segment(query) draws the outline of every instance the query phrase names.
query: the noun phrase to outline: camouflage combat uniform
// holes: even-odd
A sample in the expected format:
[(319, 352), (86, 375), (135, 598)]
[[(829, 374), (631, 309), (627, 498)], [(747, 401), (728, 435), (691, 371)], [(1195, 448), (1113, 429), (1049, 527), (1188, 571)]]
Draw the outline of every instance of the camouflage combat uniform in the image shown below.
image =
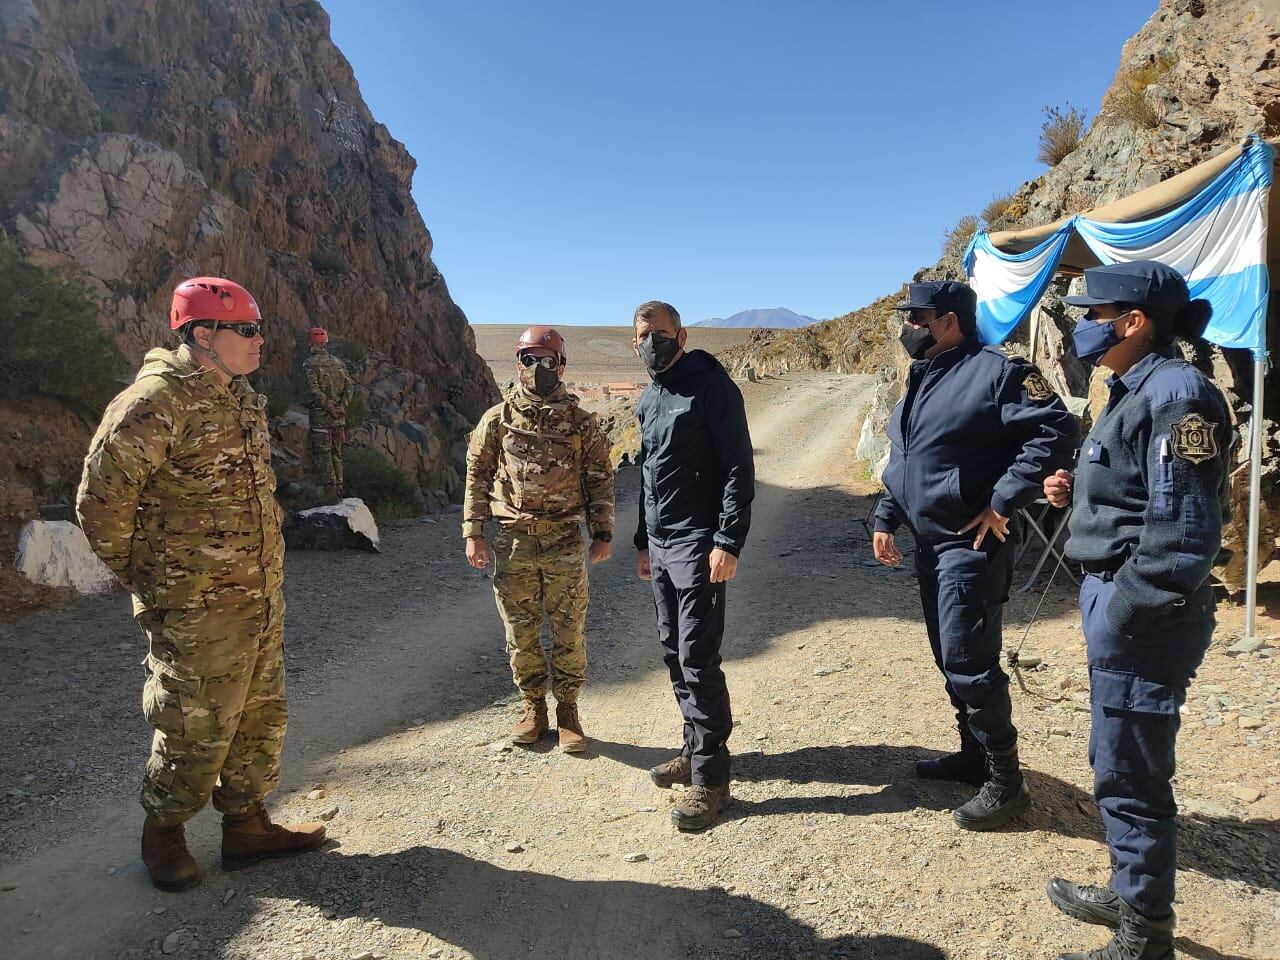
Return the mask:
[(580, 524), (585, 515), (590, 535), (612, 534), (614, 518), (613, 474), (608, 440), (593, 415), (579, 407), (577, 398), (560, 386), (548, 399), (538, 398), (516, 385), (509, 389), (503, 401), (485, 412), (472, 434), (468, 451), (463, 537), (481, 536), (486, 520), (496, 519), (494, 591), (505, 628), (513, 680), (526, 700), (541, 700), (547, 691), (548, 669), (541, 642), (544, 611), (552, 629), (552, 693), (561, 704), (574, 703), (585, 680), (586, 662), (584, 634), (588, 595), (588, 581)]
[(134, 383), (111, 402), (91, 443), (77, 497), (77, 512), (90, 545), (132, 593), (134, 613), (149, 640), (142, 712), (155, 731), (141, 797), (143, 808), (158, 821), (177, 824), (190, 818), (212, 797), (217, 810), (229, 814), (244, 813), (276, 787), (287, 720), (283, 664), (283, 543), (263, 398), (241, 377), (224, 386), (213, 370), (201, 368), (185, 345), (176, 351), (150, 350)]
[[(354, 384), (343, 361), (324, 350), (313, 350), (304, 363), (303, 370), (308, 393), (310, 424), (309, 434), (314, 469), (318, 480), (322, 485), (335, 487), (341, 490), (343, 483), (343, 467), (342, 448), (345, 441), (346, 411), (354, 392)], [(327, 409), (332, 404), (342, 410), (342, 417), (336, 417)]]

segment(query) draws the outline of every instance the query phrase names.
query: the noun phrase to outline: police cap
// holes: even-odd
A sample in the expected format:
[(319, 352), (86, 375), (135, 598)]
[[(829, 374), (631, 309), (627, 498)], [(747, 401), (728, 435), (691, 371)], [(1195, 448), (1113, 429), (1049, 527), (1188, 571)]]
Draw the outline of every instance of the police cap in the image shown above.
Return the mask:
[(972, 318), (975, 314), (977, 301), (975, 291), (967, 284), (955, 281), (930, 281), (909, 284), (909, 300), (893, 308), (900, 311), (934, 309), (940, 314), (954, 312), (959, 316)]
[(1103, 304), (1121, 303), (1174, 313), (1189, 302), (1189, 291), (1183, 276), (1176, 270), (1160, 262), (1147, 260), (1120, 263), (1090, 268), (1084, 271), (1086, 294), (1061, 298), (1067, 304), (1086, 307)]

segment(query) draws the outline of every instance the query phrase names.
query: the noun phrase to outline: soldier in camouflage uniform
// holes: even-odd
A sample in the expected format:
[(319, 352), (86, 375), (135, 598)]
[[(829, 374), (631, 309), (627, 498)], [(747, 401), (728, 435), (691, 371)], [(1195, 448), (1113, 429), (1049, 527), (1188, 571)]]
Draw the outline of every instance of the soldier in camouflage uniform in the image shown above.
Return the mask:
[(226, 867), (316, 847), (325, 841), (324, 824), (278, 825), (270, 821), (262, 801), (276, 786), (287, 719), (283, 663), (283, 543), (263, 397), (244, 378), (259, 366), (262, 342), (259, 307), (245, 288), (221, 278), (185, 280), (175, 291), (169, 323), (183, 340), (177, 350), (150, 350), (133, 384), (112, 400), (91, 443), (75, 506), (90, 546), (133, 594), (133, 611), (149, 642), (142, 712), (155, 731), (140, 799), (146, 812), (141, 855), (157, 888), (176, 892), (197, 885), (202, 876), (186, 846), (183, 825), (211, 799), (223, 816), (222, 857)]
[(309, 332), (310, 354), (304, 364), (303, 370), (307, 388), (310, 413), (310, 442), (315, 474), (325, 493), (325, 502), (331, 504), (340, 502), (343, 483), (343, 466), (342, 449), (345, 442), (346, 411), (354, 392), (354, 384), (343, 362), (327, 352), (328, 334), (323, 327), (312, 327)]
[(613, 475), (609, 443), (594, 415), (583, 410), (561, 382), (566, 360), (563, 338), (551, 327), (535, 326), (523, 332), (516, 347), (518, 382), (479, 421), (470, 439), (463, 523), (467, 559), (475, 568), (487, 568), (491, 558), (482, 533), (485, 521), (496, 519), (494, 589), (504, 626), (513, 677), (524, 701), (523, 714), (511, 733), (516, 743), (534, 743), (548, 727), (547, 702), (548, 668), (541, 642), (544, 613), (550, 623), (552, 637), (551, 672), (560, 747), (567, 752), (582, 752), (588, 744), (578, 716), (577, 701), (586, 670), (584, 630), (589, 595), (580, 524), (585, 515), (592, 540), (588, 556), (593, 565), (610, 558), (614, 515)]

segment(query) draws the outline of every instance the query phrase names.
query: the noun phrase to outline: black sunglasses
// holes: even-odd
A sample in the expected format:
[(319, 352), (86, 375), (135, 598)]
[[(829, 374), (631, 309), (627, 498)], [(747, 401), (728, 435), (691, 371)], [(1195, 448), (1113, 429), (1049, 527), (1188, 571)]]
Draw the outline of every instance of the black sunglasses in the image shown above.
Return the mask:
[(210, 329), (215, 333), (221, 329), (231, 330), (246, 339), (253, 339), (262, 334), (262, 324), (258, 322), (236, 323), (225, 323), (217, 321), (198, 321), (199, 325)]
[(534, 366), (539, 365), (548, 370), (557, 370), (560, 364), (558, 356), (545, 356), (541, 357), (528, 353), (523, 353), (518, 356), (519, 361), (526, 369)]

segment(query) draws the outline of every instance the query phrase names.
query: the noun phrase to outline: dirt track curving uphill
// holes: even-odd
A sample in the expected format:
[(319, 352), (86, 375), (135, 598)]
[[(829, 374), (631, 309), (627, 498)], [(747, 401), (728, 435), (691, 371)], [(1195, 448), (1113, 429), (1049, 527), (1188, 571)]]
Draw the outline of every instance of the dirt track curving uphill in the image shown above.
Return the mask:
[[(138, 708), (143, 644), (122, 596), (72, 601), (0, 628), (0, 698), (7, 724), (0, 746), (0, 940), (5, 958), (282, 958), (432, 957), (517, 958), (1033, 958), (1105, 942), (1105, 931), (1063, 918), (1043, 897), (1051, 875), (1105, 883), (1107, 857), (1089, 795), (1087, 685), (1073, 593), (1061, 575), (1023, 651), (1043, 660), (1014, 700), (1036, 806), (1016, 828), (982, 836), (957, 830), (948, 811), (967, 796), (966, 788), (914, 780), (913, 761), (952, 747), (948, 707), (923, 634), (912, 574), (871, 564), (864, 528), (869, 489), (857, 481), (851, 452), (871, 382), (857, 377), (802, 375), (745, 385), (760, 481), (752, 534), (730, 593), (725, 658), (735, 715), (733, 802), (724, 821), (703, 835), (677, 835), (667, 817), (676, 794), (653, 788), (644, 770), (674, 753), (681, 725), (656, 645), (649, 588), (634, 579), (629, 529), (634, 520), (636, 471), (620, 473), (617, 556), (593, 574), (583, 721), (596, 743), (583, 758), (560, 754), (549, 737), (529, 751), (505, 748), (513, 697), (489, 582), (463, 562), (455, 513), (385, 529), (383, 555), (292, 553), (288, 560), (288, 671), (293, 713), (277, 816), (308, 819), (336, 806), (325, 850), (228, 874), (217, 865), (217, 818), (208, 810), (191, 824), (192, 847), (207, 872), (203, 887), (177, 897), (152, 890), (137, 856), (137, 780), (149, 737)], [(1280, 685), (1275, 658), (1227, 655), (1239, 614), (1228, 610), (1185, 711), (1178, 788), (1183, 808), (1178, 949), (1194, 958), (1280, 958)], [(1016, 595), (1006, 615), (1008, 643), (1017, 644), (1040, 591)]]

